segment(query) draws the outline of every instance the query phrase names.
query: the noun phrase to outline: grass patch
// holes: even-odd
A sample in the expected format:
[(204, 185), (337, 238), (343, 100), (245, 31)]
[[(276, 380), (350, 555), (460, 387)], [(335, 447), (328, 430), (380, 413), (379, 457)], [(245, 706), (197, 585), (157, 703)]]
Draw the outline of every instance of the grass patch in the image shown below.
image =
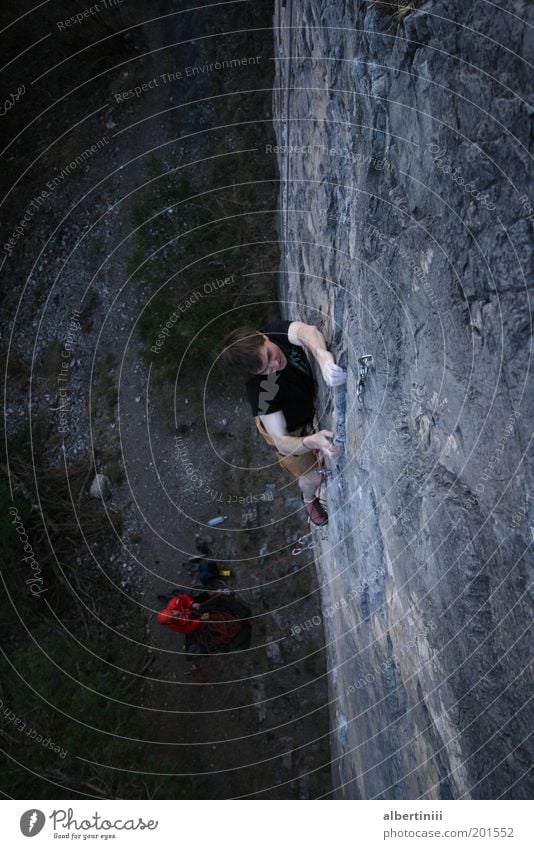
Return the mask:
[[(251, 202), (241, 193), (238, 200), (232, 188), (200, 196), (186, 177), (165, 173), (160, 163), (153, 159), (149, 168), (150, 184), (144, 188), (133, 210), (133, 220), (137, 230), (133, 252), (127, 263), (128, 274), (138, 280), (144, 298), (144, 307), (138, 324), (143, 347), (143, 358), (152, 364), (156, 381), (174, 381), (179, 365), (185, 373), (198, 375), (198, 368), (211, 365), (220, 352), (223, 338), (232, 328), (241, 324), (263, 320), (261, 311), (242, 305), (247, 301), (259, 298), (249, 285), (245, 295), (242, 274), (250, 261), (250, 249), (245, 243), (259, 239), (251, 216), (233, 217), (249, 208)], [(230, 167), (215, 160), (211, 175), (216, 185), (230, 183)], [(221, 369), (217, 378), (225, 380)]]
[[(30, 458), (30, 432), (22, 432), (10, 441), (10, 464), (13, 499), (6, 481), (0, 482), (0, 529), (4, 543), (1, 567), (4, 592), (0, 598), (0, 678), (2, 684), (0, 721), (4, 766), (0, 779), (0, 791), (15, 798), (28, 799), (101, 797), (106, 798), (206, 798), (201, 784), (193, 779), (139, 775), (140, 771), (179, 772), (176, 761), (147, 756), (146, 745), (135, 741), (148, 738), (152, 715), (132, 706), (146, 703), (142, 678), (151, 663), (145, 649), (145, 620), (135, 603), (115, 590), (121, 579), (119, 567), (108, 559), (120, 527), (120, 514), (108, 509), (109, 515), (87, 492), (94, 470), (88, 457), (66, 467), (52, 464), (50, 456), (37, 449), (45, 443), (38, 421), (32, 434), (37, 454)], [(35, 577), (36, 569), (23, 560), (29, 544), (43, 580), (41, 596), (33, 596), (27, 584), (28, 577)], [(18, 518), (14, 521), (9, 509), (15, 507)], [(37, 479), (40, 507), (35, 486), (34, 473)], [(24, 535), (15, 527), (21, 521)]]
[[(35, 633), (37, 645), (32, 642), (19, 649), (11, 658), (18, 676), (6, 664), (0, 663), (4, 683), (3, 705), (11, 713), (4, 724), (3, 735), (18, 762), (37, 774), (38, 778), (23, 768), (13, 768), (0, 779), (0, 787), (15, 798), (69, 798), (75, 794), (116, 798), (202, 798), (201, 783), (189, 779), (140, 775), (141, 771), (176, 772), (176, 764), (159, 758), (147, 759), (143, 745), (134, 741), (148, 736), (142, 711), (124, 706), (120, 701), (138, 701), (137, 679), (121, 672), (113, 664), (127, 664), (132, 671), (141, 673), (146, 660), (143, 648), (130, 643), (127, 652), (121, 639), (108, 633), (91, 633), (91, 642), (84, 642), (98, 657), (92, 656), (73, 641), (42, 628)], [(119, 766), (120, 770), (96, 766), (86, 761)], [(36, 738), (37, 734), (51, 743), (44, 745)], [(63, 785), (56, 788), (50, 781)]]
[(400, 23), (408, 14), (416, 9), (420, 2), (420, 0), (372, 0), (372, 5), (378, 6), (386, 11)]
[(116, 420), (117, 390), (115, 383), (115, 379), (112, 372), (116, 363), (116, 358), (113, 352), (109, 351), (99, 355), (95, 363), (93, 374), (93, 383), (91, 389), (91, 415), (94, 420), (98, 413), (105, 421), (111, 422)]
[(53, 393), (57, 392), (57, 379), (62, 367), (62, 354), (63, 346), (58, 340), (53, 340), (46, 345), (41, 359), (39, 372), (34, 377), (34, 381), (37, 377), (42, 388), (47, 391)]

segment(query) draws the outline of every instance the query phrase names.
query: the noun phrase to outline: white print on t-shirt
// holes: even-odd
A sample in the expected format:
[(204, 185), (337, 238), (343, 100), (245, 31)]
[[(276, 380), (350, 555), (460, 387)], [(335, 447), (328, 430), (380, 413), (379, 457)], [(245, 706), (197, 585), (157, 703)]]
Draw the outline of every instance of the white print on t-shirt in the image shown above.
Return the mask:
[(279, 372), (275, 371), (267, 375), (267, 379), (263, 379), (260, 384), (258, 403), (258, 414), (263, 415), (268, 414), (270, 402), (275, 398), (279, 390), (278, 380)]

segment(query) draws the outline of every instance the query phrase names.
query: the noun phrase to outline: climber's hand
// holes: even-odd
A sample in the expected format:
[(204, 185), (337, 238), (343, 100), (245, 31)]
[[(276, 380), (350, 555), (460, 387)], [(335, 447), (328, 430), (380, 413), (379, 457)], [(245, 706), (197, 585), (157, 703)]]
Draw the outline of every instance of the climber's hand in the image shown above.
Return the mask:
[(343, 450), (341, 447), (335, 446), (332, 443), (333, 432), (328, 430), (321, 430), (307, 438), (307, 443), (310, 443), (311, 438), (313, 438), (313, 447), (323, 452), (323, 454), (332, 459), (336, 458), (341, 454)]
[(318, 363), (320, 367), (323, 378), (328, 386), (334, 387), (342, 385), (347, 381), (347, 373), (339, 366), (335, 363), (334, 358), (330, 351), (320, 351), (320, 355), (318, 358)]

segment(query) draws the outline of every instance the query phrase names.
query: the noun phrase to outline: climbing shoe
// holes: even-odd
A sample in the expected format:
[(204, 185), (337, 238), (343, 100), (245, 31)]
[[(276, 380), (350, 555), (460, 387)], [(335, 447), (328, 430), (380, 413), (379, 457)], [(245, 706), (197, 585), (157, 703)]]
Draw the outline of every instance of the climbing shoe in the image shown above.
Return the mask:
[(312, 523), (319, 526), (326, 524), (328, 521), (328, 514), (317, 497), (312, 502), (306, 502), (303, 500), (304, 507)]

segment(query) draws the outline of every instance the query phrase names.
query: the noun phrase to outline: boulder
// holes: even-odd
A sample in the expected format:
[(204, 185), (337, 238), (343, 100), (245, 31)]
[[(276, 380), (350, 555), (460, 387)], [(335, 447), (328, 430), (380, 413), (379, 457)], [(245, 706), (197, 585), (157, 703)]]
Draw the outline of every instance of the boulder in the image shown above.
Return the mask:
[(90, 496), (94, 498), (108, 500), (111, 496), (111, 483), (108, 477), (99, 473), (94, 478), (90, 488)]

